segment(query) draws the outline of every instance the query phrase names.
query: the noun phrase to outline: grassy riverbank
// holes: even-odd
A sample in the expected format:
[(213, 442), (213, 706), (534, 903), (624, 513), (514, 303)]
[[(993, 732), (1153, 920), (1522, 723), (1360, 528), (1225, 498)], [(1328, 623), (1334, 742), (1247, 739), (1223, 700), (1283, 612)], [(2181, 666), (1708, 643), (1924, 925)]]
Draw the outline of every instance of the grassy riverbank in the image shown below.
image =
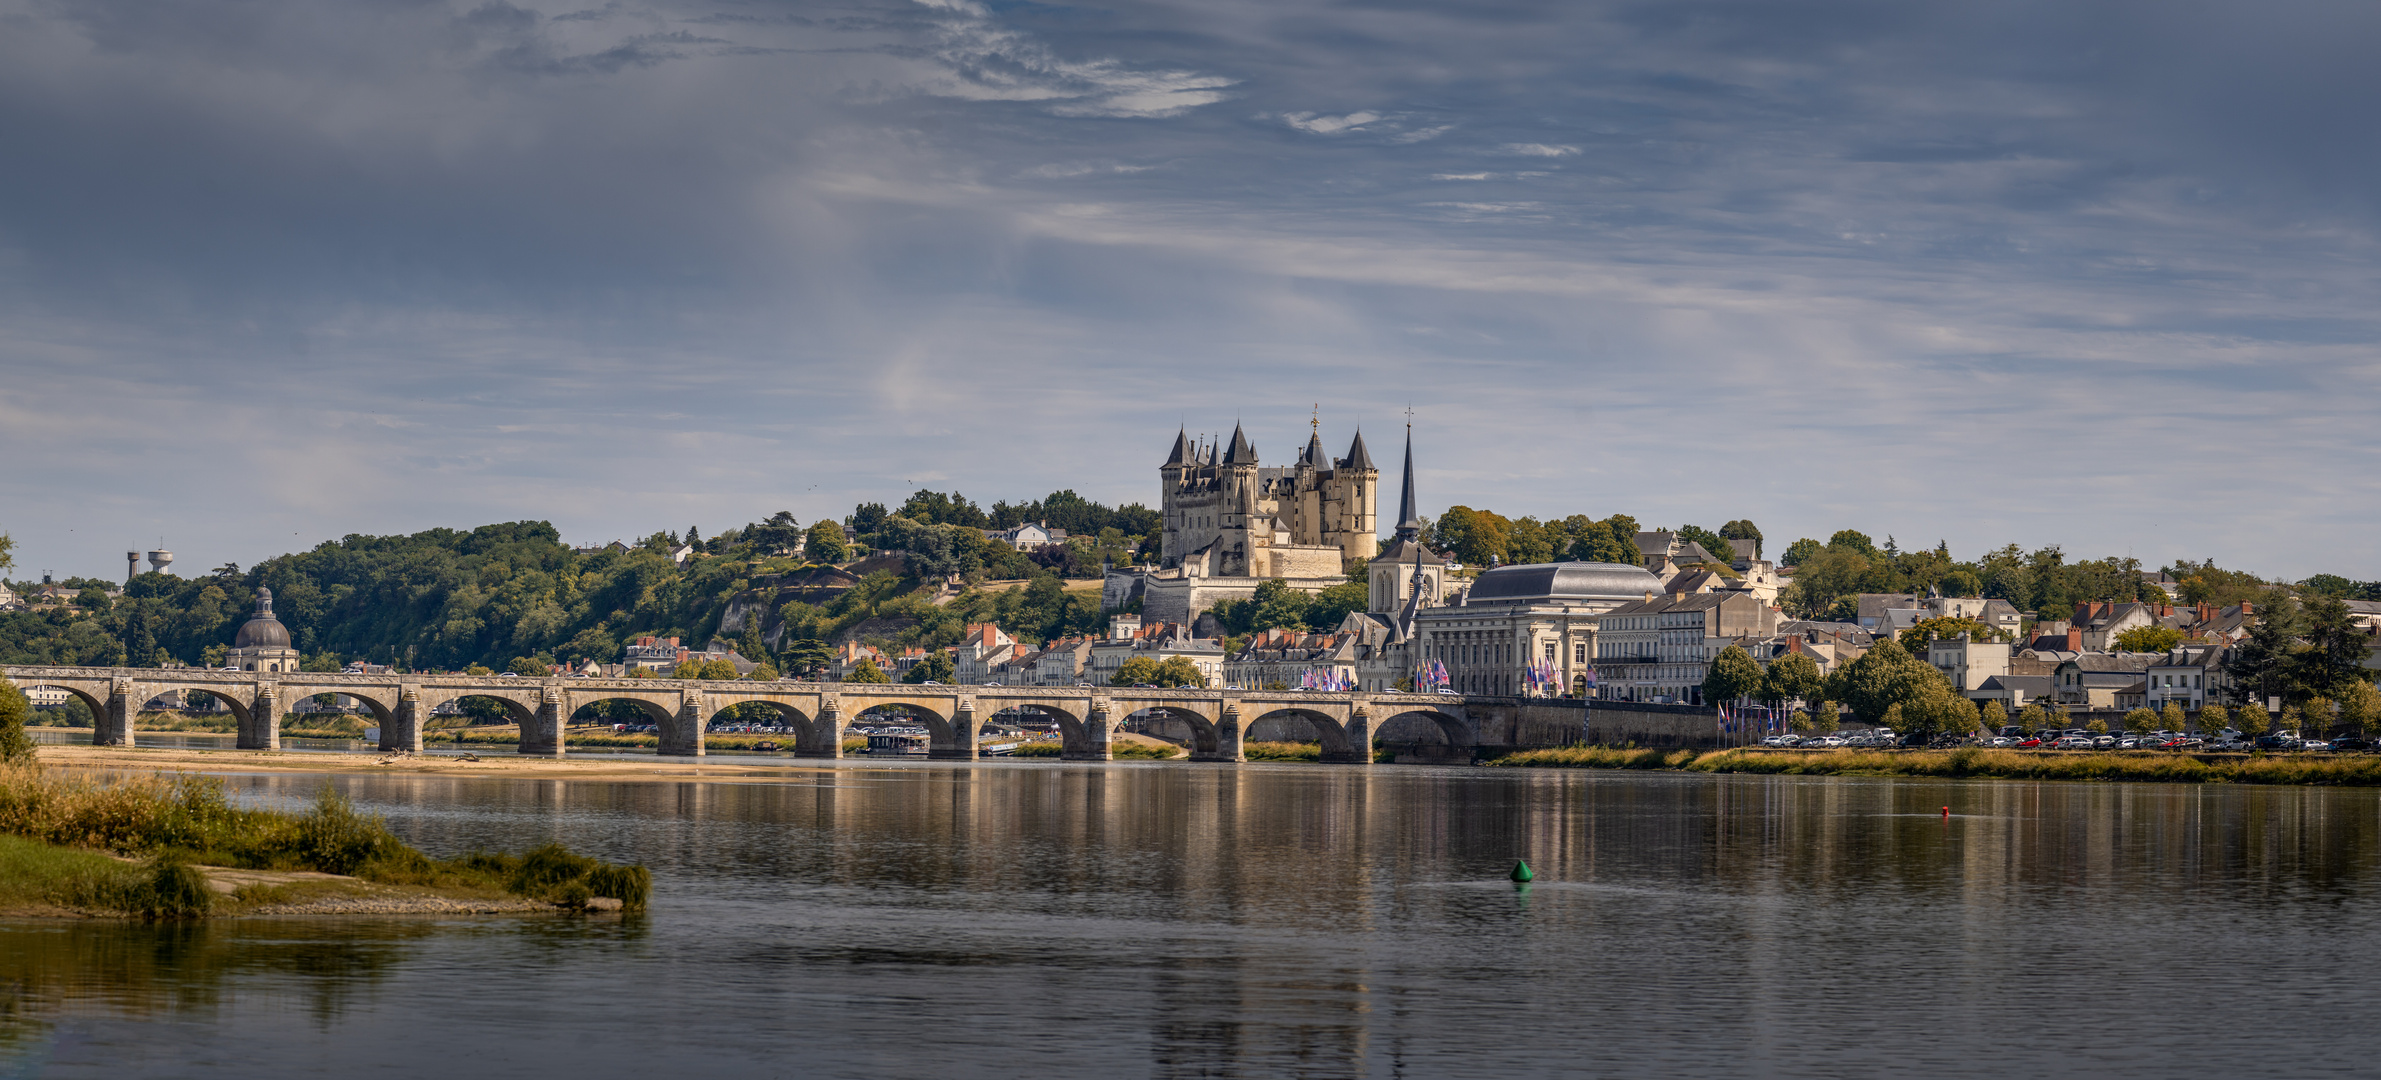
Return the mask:
[(1516, 752), (1484, 763), (1491, 766), (1668, 770), (1713, 773), (1897, 776), (2155, 782), (2279, 784), (2358, 786), (2381, 786), (2381, 755), (2193, 755), (2158, 753), (2087, 753), (1966, 748), (1946, 751), (1883, 751), (1849, 750), (1812, 752), (1736, 750), (1714, 751), (1567, 747)]
[[(1110, 746), (1112, 758), (1118, 760), (1167, 760), (1188, 754), (1182, 748), (1156, 741), (1142, 742), (1114, 739)], [(1028, 758), (1057, 758), (1062, 756), (1064, 746), (1060, 740), (1038, 740), (1020, 745), (1009, 756)]]
[[(393, 836), (378, 818), (360, 814), (327, 783), (313, 806), (304, 812), (234, 807), (218, 778), (194, 775), (48, 771), (32, 765), (0, 768), (0, 909), (24, 913), (79, 913), (166, 918), (237, 912), (280, 905), (345, 886), (319, 880), (323, 874), (369, 886), (396, 887), (443, 902), (513, 896), (582, 909), (601, 896), (631, 909), (645, 905), (651, 877), (643, 867), (606, 864), (551, 845), (518, 856), (477, 852), (451, 860), (435, 860)], [(251, 884), (222, 896), (202, 866), (268, 872), (290, 880), (250, 877)]]

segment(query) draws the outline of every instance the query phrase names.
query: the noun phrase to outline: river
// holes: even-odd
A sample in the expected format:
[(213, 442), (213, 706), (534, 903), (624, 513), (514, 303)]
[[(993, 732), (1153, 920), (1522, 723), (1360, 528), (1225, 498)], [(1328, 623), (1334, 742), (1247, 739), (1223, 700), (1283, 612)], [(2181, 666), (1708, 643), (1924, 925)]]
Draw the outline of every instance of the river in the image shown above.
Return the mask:
[[(518, 849), (550, 839), (655, 870), (655, 902), (642, 918), (246, 919), (187, 926), (0, 923), (0, 1075), (287, 1077), (366, 1070), (439, 1076), (1196, 1077), (2287, 1075), (2370, 1073), (2381, 1041), (2363, 1019), (2374, 989), (2381, 794), (2375, 790), (1720, 776), (1474, 768), (851, 763), (784, 768), (781, 782), (603, 782), (369, 775), (330, 778), (425, 850)], [(322, 776), (232, 775), (243, 799), (303, 802)], [(1527, 887), (1506, 880), (1517, 856), (1539, 874)]]

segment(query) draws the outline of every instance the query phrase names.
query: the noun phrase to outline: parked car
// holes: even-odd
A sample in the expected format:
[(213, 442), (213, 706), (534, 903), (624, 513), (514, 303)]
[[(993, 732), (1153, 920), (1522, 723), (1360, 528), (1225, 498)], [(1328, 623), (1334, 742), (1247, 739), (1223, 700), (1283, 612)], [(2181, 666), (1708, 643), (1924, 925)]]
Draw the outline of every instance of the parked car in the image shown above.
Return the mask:
[(2056, 749), (2091, 749), (2094, 741), (2088, 736), (2078, 735), (2064, 735), (2051, 745)]
[(2373, 748), (2373, 744), (2364, 738), (2356, 736), (2347, 736), (2331, 741), (2328, 748), (2333, 751), (2368, 751)]
[(2019, 740), (2006, 736), (1996, 736), (1985, 741), (1985, 745), (1996, 748), (2008, 748), (2018, 745)]
[(1762, 740), (1762, 745), (1772, 747), (1790, 747), (1796, 745), (1802, 741), (1802, 737), (1794, 734), (1779, 734), (1768, 736)]
[(2296, 741), (2294, 736), (2278, 733), (2274, 733), (2257, 737), (2253, 744), (2255, 748), (2271, 750), (2292, 749)]

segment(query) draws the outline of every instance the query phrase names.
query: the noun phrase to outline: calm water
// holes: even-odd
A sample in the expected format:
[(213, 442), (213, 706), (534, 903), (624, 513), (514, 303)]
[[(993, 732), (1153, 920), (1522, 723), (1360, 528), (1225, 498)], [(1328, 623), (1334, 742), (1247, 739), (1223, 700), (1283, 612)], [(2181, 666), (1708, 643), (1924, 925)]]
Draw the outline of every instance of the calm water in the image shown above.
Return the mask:
[[(1721, 777), (1381, 767), (995, 764), (970, 767), (872, 764), (784, 769), (789, 785), (700, 780), (624, 783), (364, 776), (337, 782), (434, 853), (555, 840), (655, 869), (657, 900), (644, 919), (248, 920), (169, 928), (0, 923), (0, 1075), (273, 1077), (366, 1071), (453, 1076), (1087, 1076), (2308, 1075), (2373, 1071), (2381, 805), (2374, 791)], [(232, 782), (250, 798), (302, 800), (320, 778), (242, 775)], [(1541, 874), (1526, 890), (1503, 880), (1517, 854)]]

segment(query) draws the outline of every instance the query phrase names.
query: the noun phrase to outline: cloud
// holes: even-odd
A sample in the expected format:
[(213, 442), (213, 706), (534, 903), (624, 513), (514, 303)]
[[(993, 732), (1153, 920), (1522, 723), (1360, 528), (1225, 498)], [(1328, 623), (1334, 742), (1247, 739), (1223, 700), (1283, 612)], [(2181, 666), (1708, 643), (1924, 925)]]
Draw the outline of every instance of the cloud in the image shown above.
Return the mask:
[(927, 52), (945, 71), (944, 77), (928, 81), (925, 92), (964, 99), (1043, 102), (1053, 115), (1081, 117), (1159, 118), (1175, 116), (1223, 100), (1235, 80), (1191, 71), (1141, 69), (1114, 59), (1064, 60), (1043, 42), (1004, 26), (982, 5), (951, 0), (916, 0), (944, 16), (938, 22), (938, 42)]
[(1580, 154), (1580, 148), (1573, 146), (1562, 146), (1539, 143), (1511, 143), (1501, 147), (1503, 152), (1531, 156), (1554, 158)]
[(1381, 114), (1368, 111), (1361, 111), (1335, 117), (1306, 112), (1282, 114), (1281, 120), (1293, 128), (1315, 134), (1330, 135), (1361, 129), (1385, 119)]

